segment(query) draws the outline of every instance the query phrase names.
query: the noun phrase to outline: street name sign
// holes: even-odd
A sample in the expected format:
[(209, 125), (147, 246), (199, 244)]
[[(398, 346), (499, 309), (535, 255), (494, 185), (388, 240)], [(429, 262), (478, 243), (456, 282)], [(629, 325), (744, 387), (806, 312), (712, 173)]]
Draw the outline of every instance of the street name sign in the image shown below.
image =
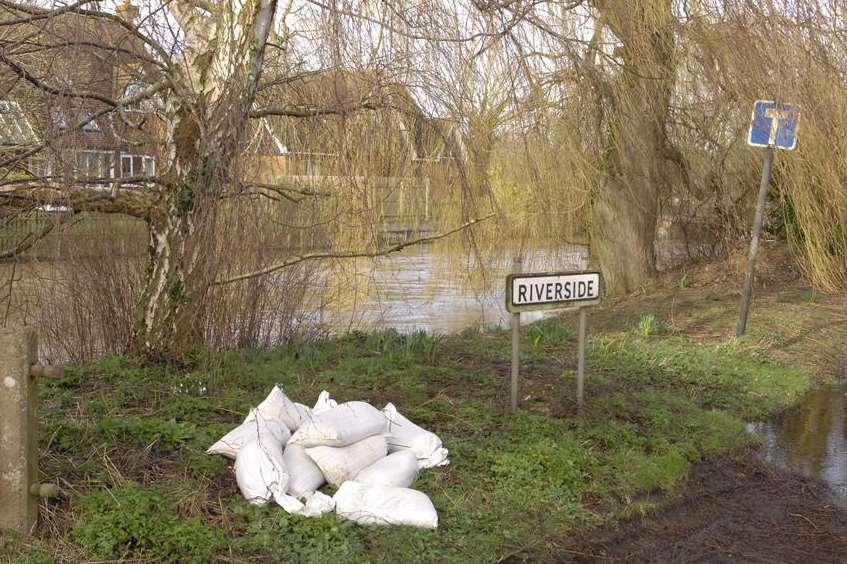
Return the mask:
[(748, 139), (748, 144), (755, 147), (773, 147), (786, 150), (792, 150), (796, 148), (799, 113), (799, 106), (792, 104), (785, 104), (764, 100), (759, 100), (755, 102)]
[(518, 404), (520, 344), (520, 312), (569, 308), (574, 307), (579, 308), (579, 334), (576, 393), (578, 406), (583, 406), (584, 397), (585, 359), (587, 323), (587, 306), (599, 305), (601, 294), (601, 277), (599, 272), (520, 273), (521, 258), (515, 258), (515, 272), (506, 277), (506, 309), (511, 313), (512, 345), (510, 408), (513, 413), (517, 409)]
[(596, 305), (600, 303), (601, 287), (600, 272), (565, 272), (560, 273), (512, 274), (507, 277), (506, 292), (506, 310), (512, 313), (527, 311), (547, 310)]

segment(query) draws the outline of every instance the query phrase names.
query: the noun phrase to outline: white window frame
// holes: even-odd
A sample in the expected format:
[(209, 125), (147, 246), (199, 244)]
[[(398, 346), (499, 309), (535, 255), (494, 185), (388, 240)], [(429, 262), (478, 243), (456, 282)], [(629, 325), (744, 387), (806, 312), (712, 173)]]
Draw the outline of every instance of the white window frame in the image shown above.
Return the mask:
[[(156, 169), (156, 157), (148, 155), (125, 153), (122, 152), (120, 156), (121, 160), (121, 177), (146, 176), (154, 176)], [(141, 170), (135, 170), (135, 163), (140, 163)], [(128, 169), (124, 165), (125, 161), (129, 163)]]
[[(74, 177), (82, 179), (92, 179), (96, 178), (107, 179), (114, 179), (116, 172), (114, 158), (114, 151), (98, 150), (79, 150), (74, 153)], [(80, 165), (80, 156), (84, 156), (89, 158), (95, 155), (100, 156), (96, 165), (97, 169), (97, 174), (93, 176), (87, 174), (90, 169), (90, 162), (85, 163), (86, 167), (84, 173)], [(106, 184), (101, 182), (94, 185), (96, 186), (105, 186)]]

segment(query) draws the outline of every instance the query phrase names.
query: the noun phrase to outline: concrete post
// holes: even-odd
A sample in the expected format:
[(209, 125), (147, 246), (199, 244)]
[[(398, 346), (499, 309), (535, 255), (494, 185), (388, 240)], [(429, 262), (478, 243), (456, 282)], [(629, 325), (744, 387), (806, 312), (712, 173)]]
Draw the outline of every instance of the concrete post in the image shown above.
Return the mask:
[(24, 534), (31, 532), (37, 518), (38, 498), (30, 493), (30, 486), (38, 483), (38, 457), (36, 405), (37, 397), (35, 382), (30, 376), (30, 367), (37, 361), (37, 343), (35, 331), (31, 328), (15, 328), (11, 329), (0, 329), (0, 528), (14, 529)]

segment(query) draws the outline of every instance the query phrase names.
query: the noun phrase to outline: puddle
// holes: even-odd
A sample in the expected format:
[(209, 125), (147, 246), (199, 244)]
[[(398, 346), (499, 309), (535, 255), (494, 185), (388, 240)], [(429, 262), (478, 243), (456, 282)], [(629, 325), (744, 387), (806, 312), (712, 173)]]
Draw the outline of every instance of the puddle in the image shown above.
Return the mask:
[(763, 444), (760, 454), (764, 461), (823, 481), (828, 484), (838, 505), (847, 509), (847, 385), (825, 387), (811, 392), (797, 405), (772, 422), (748, 424), (748, 430), (762, 438)]

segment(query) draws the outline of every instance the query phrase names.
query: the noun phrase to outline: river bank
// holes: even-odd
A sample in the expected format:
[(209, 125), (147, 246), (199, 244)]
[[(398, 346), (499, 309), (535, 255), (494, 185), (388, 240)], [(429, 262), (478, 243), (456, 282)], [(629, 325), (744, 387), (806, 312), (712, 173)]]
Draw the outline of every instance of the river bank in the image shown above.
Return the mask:
[[(63, 497), (43, 503), (41, 524), (31, 539), (0, 535), (0, 556), (10, 560), (74, 562), (128, 558), (178, 561), (325, 562), (425, 562), (560, 561), (571, 549), (589, 554), (591, 529), (605, 535), (615, 523), (640, 523), (658, 510), (686, 502), (708, 464), (756, 447), (759, 440), (747, 431), (746, 422), (767, 420), (796, 402), (820, 382), (835, 379), (845, 346), (842, 296), (811, 295), (798, 281), (771, 285), (757, 292), (748, 337), (732, 339), (738, 296), (701, 283), (700, 275), (678, 273), (639, 295), (591, 311), (585, 410), (578, 414), (574, 397), (576, 354), (575, 314), (570, 313), (530, 325), (523, 329), (521, 409), (515, 416), (505, 413), (510, 336), (505, 329), (471, 330), (451, 336), (394, 332), (352, 333), (332, 340), (287, 346), (274, 351), (197, 355), (187, 369), (173, 370), (123, 357), (69, 370), (63, 380), (44, 384), (41, 410), (43, 480), (59, 484)], [(415, 421), (439, 434), (451, 452), (452, 465), (436, 473), (422, 473), (417, 485), (430, 494), (441, 518), (438, 531), (363, 528), (328, 517), (310, 520), (288, 516), (278, 508), (253, 509), (240, 498), (228, 463), (202, 451), (241, 418), (249, 406), (261, 400), (274, 383), (281, 383), (292, 397), (309, 400), (326, 388), (339, 400), (364, 399), (378, 406), (390, 401)], [(739, 479), (714, 471), (720, 482)]]

